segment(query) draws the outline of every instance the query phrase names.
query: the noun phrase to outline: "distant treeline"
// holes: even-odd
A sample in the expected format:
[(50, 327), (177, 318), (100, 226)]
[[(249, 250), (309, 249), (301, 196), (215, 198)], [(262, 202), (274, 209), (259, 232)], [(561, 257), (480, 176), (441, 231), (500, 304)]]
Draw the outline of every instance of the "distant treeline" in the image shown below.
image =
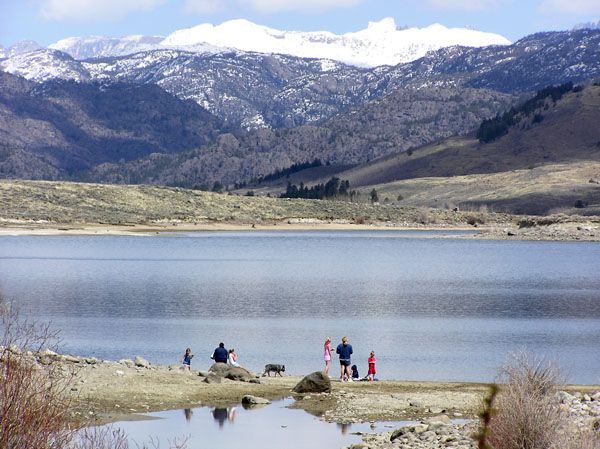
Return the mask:
[[(481, 143), (488, 143), (508, 133), (509, 128), (518, 123), (522, 117), (527, 117), (543, 106), (547, 98), (551, 97), (554, 102), (560, 100), (564, 94), (573, 91), (578, 91), (583, 90), (581, 86), (574, 87), (573, 82), (568, 82), (558, 86), (549, 86), (537, 92), (535, 96), (522, 104), (507, 111), (503, 114), (483, 121), (478, 130), (476, 136)], [(534, 119), (535, 124), (541, 122), (544, 117), (540, 114), (535, 114)]]
[(264, 182), (268, 182), (288, 176), (306, 169), (312, 168), (319, 167), (323, 165), (320, 159), (316, 158), (311, 162), (307, 161), (302, 163), (296, 163), (284, 169), (277, 170), (271, 173), (257, 178), (252, 181), (253, 183), (260, 184)]
[(337, 198), (343, 197), (352, 199), (357, 195), (356, 191), (350, 189), (350, 184), (348, 180), (341, 180), (337, 177), (333, 177), (324, 184), (318, 184), (309, 188), (302, 183), (298, 186), (292, 184), (288, 181), (286, 191), (279, 196), (282, 198), (322, 199)]

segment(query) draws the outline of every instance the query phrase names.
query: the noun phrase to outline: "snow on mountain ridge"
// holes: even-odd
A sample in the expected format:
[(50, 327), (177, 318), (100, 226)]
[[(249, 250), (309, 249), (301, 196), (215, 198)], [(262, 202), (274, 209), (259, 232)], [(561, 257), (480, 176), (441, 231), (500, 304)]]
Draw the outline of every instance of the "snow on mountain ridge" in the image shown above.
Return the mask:
[(80, 81), (86, 81), (90, 79), (89, 72), (82, 66), (80, 62), (75, 60), (67, 54), (51, 49), (43, 49), (34, 51), (18, 54), (7, 59), (0, 61), (0, 70), (39, 82), (57, 79)]
[(398, 28), (394, 19), (389, 17), (377, 22), (369, 22), (366, 29), (339, 35), (326, 31), (309, 32), (293, 31), (284, 31), (256, 24), (245, 19), (230, 20), (217, 25), (206, 23), (173, 32), (165, 38), (157, 36), (142, 36), (106, 37), (96, 36), (64, 39), (53, 44), (49, 48), (68, 53), (76, 59), (82, 59), (112, 56), (121, 56), (154, 49), (178, 49), (198, 53), (219, 53), (232, 50), (271, 54), (281, 54), (305, 58), (328, 59), (360, 67), (373, 67), (385, 65), (393, 65), (418, 59), (430, 51), (449, 46), (481, 47), (491, 45), (507, 45), (511, 42), (500, 35), (460, 28), (450, 28), (437, 24), (424, 28)]
[(377, 22), (369, 22), (368, 28), (355, 32), (351, 32), (340, 35), (325, 31), (319, 32), (287, 32), (255, 24), (244, 19), (229, 20), (219, 25), (203, 24), (191, 28), (179, 30), (169, 35), (162, 42), (160, 46), (182, 48), (201, 43), (206, 43), (220, 47), (236, 48), (240, 50), (264, 53), (278, 53), (301, 57), (324, 59), (331, 59), (357, 66), (372, 67), (383, 65), (394, 65), (415, 60), (423, 56), (429, 51), (448, 46), (458, 45), (472, 47), (478, 47), (492, 45), (507, 45), (511, 42), (500, 35), (459, 28), (450, 28), (437, 24), (424, 28), (399, 29), (394, 19), (389, 17)]
[(113, 56), (120, 56), (155, 49), (165, 37), (158, 36), (128, 35), (130, 36), (116, 37), (93, 36), (83, 37), (72, 37), (60, 40), (55, 43), (50, 45), (48, 48), (65, 52), (69, 54), (76, 59), (83, 59)]

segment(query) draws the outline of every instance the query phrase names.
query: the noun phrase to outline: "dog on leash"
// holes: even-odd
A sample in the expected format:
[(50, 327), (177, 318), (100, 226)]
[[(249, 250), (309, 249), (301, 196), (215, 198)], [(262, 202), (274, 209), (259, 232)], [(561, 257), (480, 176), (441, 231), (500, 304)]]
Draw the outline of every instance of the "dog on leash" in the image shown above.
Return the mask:
[(268, 375), (270, 378), (270, 373), (273, 372), (275, 373), (275, 377), (278, 373), (282, 378), (282, 372), (285, 372), (285, 365), (277, 364), (267, 364), (262, 375), (263, 377)]

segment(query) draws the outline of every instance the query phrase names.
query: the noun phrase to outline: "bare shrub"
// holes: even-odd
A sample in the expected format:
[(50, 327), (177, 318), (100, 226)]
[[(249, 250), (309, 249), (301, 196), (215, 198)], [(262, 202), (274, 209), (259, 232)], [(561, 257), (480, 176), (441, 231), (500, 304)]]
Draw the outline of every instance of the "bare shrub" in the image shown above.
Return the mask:
[(70, 387), (72, 377), (56, 364), (39, 365), (35, 356), (42, 348), (52, 346), (57, 342), (56, 334), (50, 331), (49, 327), (21, 317), (15, 304), (0, 299), (0, 448), (20, 449), (66, 447), (75, 430), (70, 426), (69, 412), (71, 403), (67, 391)]
[(464, 218), (466, 218), (467, 225), (468, 224), (472, 226), (476, 226), (480, 224), (484, 224), (485, 220), (480, 216), (476, 215), (468, 215)]
[[(67, 393), (74, 384), (75, 373), (68, 370), (65, 364), (59, 362), (56, 353), (48, 350), (57, 348), (58, 342), (57, 333), (51, 331), (49, 326), (23, 317), (15, 304), (4, 300), (0, 294), (0, 448), (23, 449), (127, 449), (131, 447), (124, 432), (110, 427), (85, 428), (86, 422), (74, 422), (70, 414), (74, 404), (72, 397)], [(149, 444), (135, 444), (135, 449), (159, 449), (159, 440), (151, 440)], [(170, 449), (185, 449), (187, 439), (174, 441), (170, 445)]]
[(120, 429), (109, 426), (103, 427), (94, 427), (81, 429), (76, 438), (73, 447), (75, 449), (129, 449), (129, 444), (125, 433)]
[(418, 223), (423, 224), (435, 224), (437, 223), (437, 219), (435, 215), (430, 211), (425, 209), (419, 209), (417, 213), (416, 220)]
[[(158, 439), (151, 439), (148, 443), (142, 444), (134, 443), (130, 444), (126, 434), (121, 429), (111, 426), (93, 427), (82, 429), (77, 435), (75, 443), (71, 449), (160, 449), (160, 443)], [(169, 449), (185, 449), (188, 438), (183, 438), (169, 443)]]
[(494, 412), (489, 422), (489, 434), (486, 441), (493, 449), (547, 449), (556, 448), (555, 444), (560, 440), (564, 428), (565, 418), (560, 408), (555, 393), (555, 387), (560, 381), (559, 371), (553, 364), (543, 359), (528, 356), (522, 352), (512, 356), (507, 364), (501, 368), (500, 379), (503, 383), (496, 398), (494, 406)]

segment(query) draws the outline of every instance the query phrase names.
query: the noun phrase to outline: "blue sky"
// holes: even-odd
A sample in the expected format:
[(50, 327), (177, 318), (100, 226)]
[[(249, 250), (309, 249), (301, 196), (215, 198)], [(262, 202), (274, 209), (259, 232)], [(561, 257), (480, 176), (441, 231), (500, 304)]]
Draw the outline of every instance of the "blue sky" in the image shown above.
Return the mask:
[(578, 23), (600, 20), (600, 0), (0, 0), (0, 44), (7, 46), (24, 39), (31, 39), (46, 45), (68, 36), (143, 34), (166, 35), (175, 30), (207, 22), (216, 23), (235, 18), (245, 18), (260, 24), (287, 30), (327, 30), (340, 33), (362, 29), (371, 21), (393, 16), (399, 26), (425, 26), (435, 22), (454, 27), (469, 26), (480, 30), (500, 33), (513, 41), (537, 31), (567, 29)]

